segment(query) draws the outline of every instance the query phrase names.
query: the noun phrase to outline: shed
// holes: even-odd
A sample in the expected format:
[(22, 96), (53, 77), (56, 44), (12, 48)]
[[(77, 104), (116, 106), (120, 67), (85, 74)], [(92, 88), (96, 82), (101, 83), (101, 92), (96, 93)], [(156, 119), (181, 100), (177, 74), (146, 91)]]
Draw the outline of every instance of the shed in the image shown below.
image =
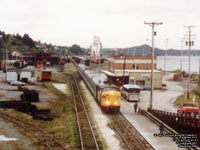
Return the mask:
[(34, 72), (33, 70), (25, 69), (16, 69), (14, 70), (8, 70), (6, 74), (6, 81), (17, 81), (30, 82), (31, 80), (34, 76)]

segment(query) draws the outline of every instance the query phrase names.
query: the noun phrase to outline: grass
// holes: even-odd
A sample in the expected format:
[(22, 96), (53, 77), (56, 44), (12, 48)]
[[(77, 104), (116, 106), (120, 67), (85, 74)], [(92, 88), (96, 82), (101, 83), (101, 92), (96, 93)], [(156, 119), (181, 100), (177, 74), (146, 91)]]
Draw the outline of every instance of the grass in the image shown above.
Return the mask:
[[(70, 150), (78, 150), (79, 144), (79, 136), (76, 119), (76, 115), (74, 109), (73, 103), (72, 102), (72, 98), (70, 93), (69, 83), (68, 86), (68, 91), (69, 95), (67, 95), (56, 89), (52, 84), (54, 82), (44, 82), (44, 86), (52, 93), (56, 95), (57, 97), (54, 101), (49, 102), (48, 106), (47, 107), (51, 110), (51, 114), (54, 119), (51, 121), (34, 120), (33, 118), (28, 115), (19, 112), (13, 111), (12, 110), (12, 114), (24, 119), (30, 122), (34, 125), (44, 130), (63, 143), (68, 146)], [(26, 131), (22, 130), (24, 129), (19, 128), (19, 131), (29, 137), (35, 147), (40, 150), (44, 150), (47, 149), (42, 142), (38, 141), (34, 136)], [(54, 75), (55, 80), (63, 83), (64, 81), (68, 82), (68, 78), (67, 76), (58, 74), (60, 75)]]
[(193, 104), (193, 97), (195, 97), (195, 104), (200, 107), (199, 96), (198, 96), (195, 94), (191, 92), (190, 95), (189, 99), (187, 99), (187, 94), (184, 94), (178, 97), (174, 103), (176, 105), (179, 107), (180, 107), (184, 104)]
[(48, 131), (52, 134), (56, 135), (56, 137), (62, 137), (65, 142), (66, 140), (68, 144), (69, 142), (70, 148), (71, 149), (76, 149), (76, 148), (78, 145), (79, 141), (79, 137), (76, 121), (76, 116), (74, 111), (72, 102), (71, 97), (66, 95), (55, 88), (53, 86), (51, 82), (46, 82), (45, 85), (51, 92), (58, 96), (58, 101), (55, 103), (50, 104), (50, 107), (53, 108), (51, 112), (54, 118), (55, 118), (54, 121), (50, 122), (47, 125), (44, 121), (47, 131)]

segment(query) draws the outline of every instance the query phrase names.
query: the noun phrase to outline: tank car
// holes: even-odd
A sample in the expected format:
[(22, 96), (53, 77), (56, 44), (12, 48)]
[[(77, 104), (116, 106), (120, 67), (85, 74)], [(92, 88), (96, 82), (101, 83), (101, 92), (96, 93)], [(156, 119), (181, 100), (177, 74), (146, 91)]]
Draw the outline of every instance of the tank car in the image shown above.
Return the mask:
[(120, 91), (118, 87), (114, 85), (109, 85), (104, 83), (104, 81), (106, 77), (104, 74), (100, 74), (100, 75), (91, 70), (87, 70), (87, 68), (85, 65), (81, 64), (77, 65), (75, 62), (75, 64), (79, 73), (83, 79), (89, 89), (91, 93), (94, 97), (103, 110), (107, 113), (118, 113), (120, 109), (121, 99), (121, 95)]

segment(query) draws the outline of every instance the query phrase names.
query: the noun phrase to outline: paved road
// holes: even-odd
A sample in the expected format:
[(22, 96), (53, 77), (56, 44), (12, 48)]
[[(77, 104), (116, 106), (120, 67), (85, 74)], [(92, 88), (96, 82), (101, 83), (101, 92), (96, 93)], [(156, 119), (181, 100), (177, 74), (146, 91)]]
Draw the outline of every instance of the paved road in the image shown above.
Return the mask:
[[(165, 74), (167, 75), (163, 76), (163, 83), (166, 83), (166, 90), (154, 90), (153, 95), (153, 108), (161, 110), (163, 110), (171, 112), (177, 112), (177, 108), (173, 103), (176, 99), (179, 96), (183, 94), (187, 91), (182, 87), (180, 82), (170, 81), (167, 80), (173, 76), (173, 74), (169, 73), (171, 74)], [(143, 108), (145, 109), (149, 107), (150, 95), (150, 91), (141, 91), (141, 95), (140, 97), (141, 99), (139, 103), (139, 107)]]

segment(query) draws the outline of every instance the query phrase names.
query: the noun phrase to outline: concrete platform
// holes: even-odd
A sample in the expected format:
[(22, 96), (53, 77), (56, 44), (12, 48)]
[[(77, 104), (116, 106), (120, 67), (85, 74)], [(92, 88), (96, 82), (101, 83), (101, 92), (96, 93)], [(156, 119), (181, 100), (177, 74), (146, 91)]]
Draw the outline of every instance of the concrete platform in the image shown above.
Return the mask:
[(157, 135), (160, 131), (159, 130), (159, 126), (152, 122), (151, 120), (144, 116), (138, 113), (136, 113), (135, 114), (133, 106), (134, 104), (133, 102), (132, 105), (128, 103), (124, 100), (122, 100), (120, 110), (125, 117), (129, 120), (129, 122), (133, 124), (133, 125), (140, 133), (152, 146), (154, 148), (157, 150), (186, 150), (183, 148), (178, 148), (177, 146), (171, 137), (156, 137), (154, 136), (155, 132)]

